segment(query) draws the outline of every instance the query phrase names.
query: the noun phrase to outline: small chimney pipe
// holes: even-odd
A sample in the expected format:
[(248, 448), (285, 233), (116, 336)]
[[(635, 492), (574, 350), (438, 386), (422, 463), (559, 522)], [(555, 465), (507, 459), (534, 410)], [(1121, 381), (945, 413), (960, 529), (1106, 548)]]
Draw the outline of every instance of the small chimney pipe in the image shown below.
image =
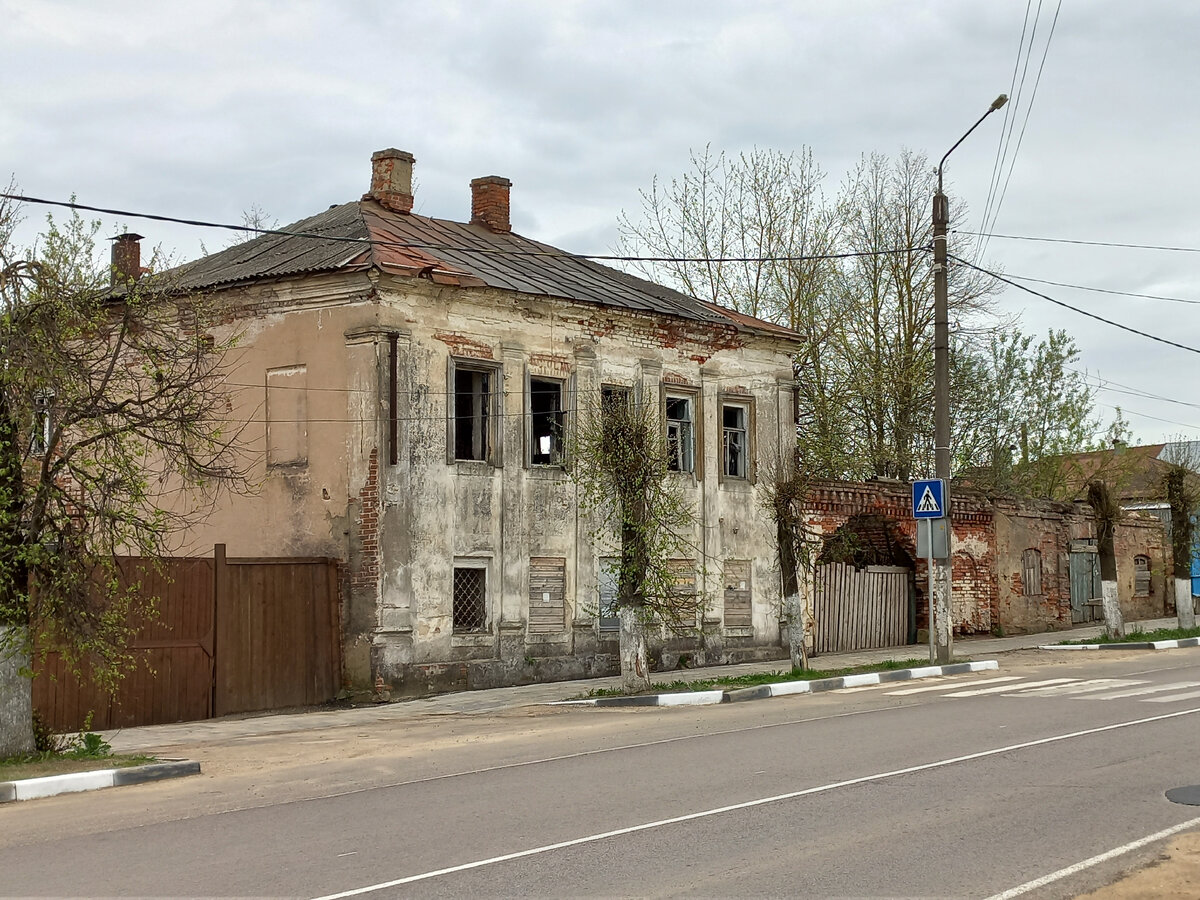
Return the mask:
[(393, 148), (389, 148), (372, 153), (372, 174), (370, 191), (362, 199), (373, 199), (391, 211), (406, 214), (411, 212), (413, 205), (412, 182), (412, 172), (415, 159), (411, 153)]
[(511, 180), (498, 176), (487, 176), (474, 179), (470, 182), (472, 198), (471, 224), (483, 226), (494, 232), (507, 233), (511, 231), (510, 216), (510, 196)]
[(115, 285), (119, 282), (137, 281), (143, 274), (140, 262), (140, 240), (144, 237), (139, 234), (127, 232), (112, 238), (110, 284)]

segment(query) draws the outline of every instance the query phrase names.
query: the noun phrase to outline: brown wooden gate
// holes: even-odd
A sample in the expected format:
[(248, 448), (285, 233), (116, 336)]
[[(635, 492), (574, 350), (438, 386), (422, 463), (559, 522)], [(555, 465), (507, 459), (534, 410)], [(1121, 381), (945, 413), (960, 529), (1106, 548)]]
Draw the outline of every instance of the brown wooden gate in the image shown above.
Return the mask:
[(165, 560), (159, 573), (149, 561), (134, 557), (120, 560), (125, 585), (139, 583), (142, 595), (159, 597), (158, 616), (139, 625), (130, 646), (137, 662), (111, 697), (84, 674), (77, 679), (55, 653), (35, 662), (34, 707), (42, 721), (59, 733), (83, 728), (102, 729), (203, 719), (216, 715), (319, 703), (335, 697), (340, 680), (336, 561), (322, 558), (225, 558), (223, 545), (217, 545), (213, 559), (179, 558)]
[(816, 653), (837, 652), (904, 645), (908, 643), (910, 610), (909, 595), (911, 572), (908, 568), (889, 566), (868, 566), (860, 570), (841, 562), (816, 567), (814, 608), (815, 620), (814, 638)]

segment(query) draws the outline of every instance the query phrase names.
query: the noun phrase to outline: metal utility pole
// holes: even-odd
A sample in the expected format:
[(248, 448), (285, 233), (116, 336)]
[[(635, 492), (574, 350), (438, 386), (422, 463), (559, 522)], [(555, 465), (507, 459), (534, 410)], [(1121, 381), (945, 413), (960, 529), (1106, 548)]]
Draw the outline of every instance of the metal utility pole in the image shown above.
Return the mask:
[(948, 284), (947, 259), (947, 237), (949, 221), (948, 199), (943, 192), (943, 169), (949, 155), (993, 112), (1001, 108), (1007, 101), (1007, 95), (1001, 94), (983, 115), (942, 157), (937, 170), (938, 181), (932, 209), (935, 294), (934, 374), (935, 378), (935, 475), (946, 481), (945, 511), (947, 520), (947, 536), (945, 556), (936, 559), (930, 608), (931, 614), (930, 630), (935, 645), (934, 662), (945, 665), (952, 660), (951, 592), (952, 582), (952, 526), (950, 520), (949, 484), (951, 476), (950, 439)]

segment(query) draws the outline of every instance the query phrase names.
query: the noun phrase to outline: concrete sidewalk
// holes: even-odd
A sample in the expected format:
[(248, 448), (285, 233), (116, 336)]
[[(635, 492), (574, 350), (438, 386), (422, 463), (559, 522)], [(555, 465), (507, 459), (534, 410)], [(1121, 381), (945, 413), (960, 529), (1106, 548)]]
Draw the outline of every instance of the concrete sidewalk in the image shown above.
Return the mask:
[[(438, 715), (482, 714), (579, 697), (594, 689), (619, 687), (619, 676), (462, 692), (350, 709), (309, 709), (304, 711), (230, 716), (211, 720), (121, 729), (102, 733), (116, 752), (160, 752), (170, 747), (255, 738), (259, 736), (344, 727)], [(1103, 625), (1061, 631), (1001, 638), (958, 638), (954, 645), (955, 658), (976, 660), (1011, 651), (1033, 649), (1043, 644), (1096, 637), (1102, 633)], [(829, 670), (850, 668), (894, 660), (928, 660), (928, 648), (922, 644), (889, 648), (823, 655), (811, 659), (813, 669)], [(655, 674), (651, 681), (657, 685), (680, 680), (693, 681), (717, 677), (787, 670), (786, 659), (763, 662), (670, 671)], [(1178, 625), (1174, 617), (1127, 624), (1128, 631), (1138, 627), (1146, 631)]]

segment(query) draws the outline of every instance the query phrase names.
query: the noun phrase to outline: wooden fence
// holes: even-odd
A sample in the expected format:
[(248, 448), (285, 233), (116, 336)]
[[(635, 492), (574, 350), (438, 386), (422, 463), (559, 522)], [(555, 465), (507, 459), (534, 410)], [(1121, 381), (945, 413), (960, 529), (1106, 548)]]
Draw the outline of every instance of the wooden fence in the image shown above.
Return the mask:
[(910, 587), (911, 573), (909, 569), (889, 566), (869, 566), (860, 570), (846, 564), (834, 563), (816, 568), (814, 609), (815, 619), (814, 639), (816, 652), (837, 652), (904, 645), (908, 643), (910, 620)]
[(340, 686), (340, 647), (336, 561), (322, 558), (226, 558), (224, 545), (216, 545), (213, 558), (173, 558), (156, 568), (150, 561), (134, 557), (120, 559), (125, 585), (139, 583), (142, 595), (159, 597), (157, 617), (139, 623), (130, 646), (138, 665), (124, 676), (114, 696), (102, 690), (83, 673), (74, 677), (55, 653), (35, 662), (34, 707), (44, 723), (61, 733), (87, 727), (97, 730), (200, 719), (232, 713), (320, 703), (333, 698)]

